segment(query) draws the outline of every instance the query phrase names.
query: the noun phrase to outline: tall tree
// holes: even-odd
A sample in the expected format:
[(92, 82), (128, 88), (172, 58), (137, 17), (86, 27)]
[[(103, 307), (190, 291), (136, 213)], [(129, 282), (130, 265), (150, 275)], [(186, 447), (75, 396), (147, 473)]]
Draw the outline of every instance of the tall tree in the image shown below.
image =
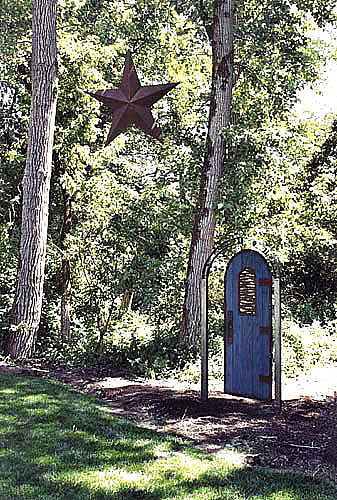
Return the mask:
[(198, 335), (200, 318), (200, 299), (199, 284), (203, 266), (213, 245), (215, 226), (215, 203), (218, 197), (220, 180), (223, 174), (226, 152), (225, 128), (230, 124), (233, 83), (234, 74), (233, 67), (233, 33), (235, 0), (213, 0), (213, 17), (212, 26), (207, 30), (212, 46), (212, 85), (206, 150), (202, 170), (198, 205), (195, 212), (186, 283), (186, 289), (181, 330), (181, 338), (191, 344), (195, 343)]
[[(261, 153), (251, 154), (255, 148), (253, 134), (260, 140), (261, 132), (269, 128), (272, 121), (283, 119), (296, 100), (296, 94), (304, 82), (315, 81), (322, 55), (307, 34), (309, 23), (308, 14), (321, 26), (334, 19), (332, 2), (318, 0), (313, 3), (298, 1), (295, 8), (285, 0), (272, 0), (241, 2), (213, 0), (213, 26), (209, 27), (207, 21), (207, 1), (190, 1), (194, 20), (199, 5), (199, 19), (206, 20), (206, 30), (211, 39), (213, 60), (212, 87), (207, 147), (202, 168), (199, 201), (195, 213), (186, 283), (185, 297), (181, 327), (181, 340), (194, 345), (198, 337), (200, 318), (200, 296), (199, 285), (202, 267), (213, 245), (215, 226), (215, 212), (217, 198), (223, 197), (222, 209), (216, 211), (224, 229), (218, 231), (225, 235), (237, 234), (238, 228), (249, 231), (253, 221), (250, 216), (251, 204), (247, 203), (247, 192), (251, 194), (250, 184), (262, 171)], [(232, 98), (234, 80), (236, 84), (232, 107), (236, 118), (230, 129), (230, 106), (223, 112), (218, 95), (227, 96), (228, 104)], [(233, 72), (233, 20), (234, 2), (236, 22), (234, 39), (236, 56), (234, 77)], [(218, 142), (210, 141), (212, 124), (218, 124)], [(221, 78), (222, 56), (226, 62), (227, 74)], [(227, 155), (225, 135), (231, 140), (231, 153)], [(244, 227), (240, 218), (242, 213), (249, 225)], [(226, 30), (232, 28), (231, 46)], [(220, 12), (222, 23), (218, 22)], [(218, 94), (214, 91), (218, 84)], [(215, 152), (218, 147), (219, 157)]]
[(41, 313), (48, 224), (49, 197), (53, 142), (58, 85), (57, 74), (56, 16), (57, 6), (57, 0), (32, 0), (32, 95), (27, 154), (23, 183), (22, 219), (19, 264), (14, 302), (12, 313), (12, 328), (7, 340), (6, 351), (15, 358), (29, 356), (34, 353)]

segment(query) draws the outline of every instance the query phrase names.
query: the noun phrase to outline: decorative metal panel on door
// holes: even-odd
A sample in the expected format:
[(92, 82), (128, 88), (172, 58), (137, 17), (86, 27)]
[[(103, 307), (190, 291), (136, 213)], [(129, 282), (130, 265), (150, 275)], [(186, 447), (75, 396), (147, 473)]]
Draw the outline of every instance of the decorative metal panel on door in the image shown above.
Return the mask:
[(225, 393), (265, 400), (271, 400), (272, 395), (272, 275), (265, 258), (255, 250), (243, 250), (234, 256), (228, 264), (225, 276)]

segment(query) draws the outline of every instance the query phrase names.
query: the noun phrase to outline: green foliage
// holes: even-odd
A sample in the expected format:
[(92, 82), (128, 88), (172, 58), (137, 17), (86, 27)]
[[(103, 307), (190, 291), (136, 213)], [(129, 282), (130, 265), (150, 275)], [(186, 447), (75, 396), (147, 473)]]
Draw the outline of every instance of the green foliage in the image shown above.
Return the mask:
[[(205, 29), (212, 10), (211, 2), (182, 2), (178, 0), (121, 2), (116, 0), (59, 0), (58, 42), (60, 83), (54, 153), (44, 305), (40, 333), (40, 353), (50, 358), (64, 358), (69, 364), (92, 358), (104, 363), (125, 363), (143, 373), (162, 372), (167, 368), (183, 362), (183, 348), (176, 348), (178, 325), (184, 292), (184, 279), (192, 217), (197, 195), (199, 172), (204, 153), (211, 72), (210, 48)], [(245, 234), (248, 242), (260, 238), (285, 261), (286, 305), (300, 319), (331, 318), (335, 309), (335, 274), (332, 244), (322, 245), (322, 227), (330, 242), (334, 224), (335, 200), (331, 167), (326, 177), (322, 170), (307, 172), (304, 166), (323, 141), (326, 127), (311, 123), (295, 123), (287, 115), (300, 88), (317, 77), (324, 48), (308, 35), (310, 13), (320, 25), (331, 20), (331, 2), (296, 2), (297, 9), (284, 0), (257, 2), (238, 2), (236, 34), (237, 83), (235, 88), (234, 125), (225, 131), (231, 152), (225, 171), (218, 209), (218, 237)], [(9, 8), (6, 1), (0, 5), (2, 61), (3, 76), (0, 84), (0, 208), (1, 262), (0, 294), (1, 300), (1, 329), (5, 330), (13, 296), (20, 221), (20, 184), (25, 160), (30, 98), (30, 1), (21, 0)], [(112, 117), (84, 91), (118, 86), (125, 52), (132, 49), (142, 84), (180, 80), (180, 86), (156, 106), (154, 111), (163, 131), (164, 143), (156, 143), (133, 129), (119, 136), (109, 148), (102, 149)], [(67, 347), (60, 338), (61, 267), (63, 257), (69, 259), (71, 271), (70, 305), (72, 338)], [(212, 308), (210, 322), (214, 333), (215, 352), (222, 327), (222, 268), (212, 277)], [(303, 277), (316, 265), (322, 251), (325, 278), (317, 281), (315, 290), (303, 289)], [(72, 207), (72, 227), (63, 242), (64, 190), (70, 196)], [(302, 203), (303, 179), (315, 178), (306, 205)], [(131, 312), (126, 316), (121, 303), (127, 294), (132, 295)], [(303, 211), (307, 221), (315, 215), (313, 228), (303, 227)], [(318, 226), (312, 252), (306, 242), (316, 234)], [(102, 351), (95, 353), (101, 337)]]
[(282, 119), (285, 112), (289, 111), (296, 99), (296, 93), (302, 87), (304, 82), (316, 80), (319, 66), (320, 54), (319, 48), (308, 36), (309, 21), (306, 13), (293, 7), (290, 3), (283, 0), (269, 0), (261, 2), (250, 2), (238, 3), (238, 20), (236, 30), (236, 46), (238, 65), (238, 83), (235, 90), (234, 99), (234, 111), (240, 115), (242, 121), (251, 125), (261, 125), (274, 118)]
[(324, 323), (336, 318), (336, 305), (337, 297), (336, 293), (337, 275), (336, 244), (336, 176), (337, 148), (336, 121), (334, 121), (320, 149), (316, 151), (311, 160), (298, 171), (293, 197), (296, 201), (297, 211), (293, 218), (296, 222), (296, 229), (291, 237), (291, 243), (285, 265), (285, 273), (284, 280), (287, 306), (299, 321), (310, 324), (315, 318)]
[[(1, 235), (1, 224), (0, 227), (0, 253), (1, 257), (0, 262), (0, 294), (1, 298), (0, 305), (0, 346), (2, 346), (5, 339), (5, 335), (8, 327), (9, 327), (9, 316), (12, 304), (15, 288), (15, 282), (17, 267), (17, 241), (13, 238), (12, 242), (8, 237), (5, 230)], [(15, 241), (15, 245), (13, 244), (13, 240)]]
[[(337, 362), (337, 350), (336, 323), (332, 322), (323, 327), (318, 321), (314, 321), (312, 325), (301, 325), (292, 320), (282, 320), (282, 372), (285, 377), (292, 378), (296, 378), (303, 374), (310, 373), (316, 367), (320, 367), (335, 366)], [(209, 384), (217, 387), (224, 379), (224, 344), (223, 342), (224, 330), (223, 322), (219, 320), (210, 325), (209, 332)], [(200, 384), (200, 357), (188, 361), (182, 371), (174, 374), (182, 381), (192, 384)]]
[(295, 5), (300, 9), (309, 12), (313, 17), (319, 26), (324, 26), (327, 21), (331, 22), (333, 23), (336, 19), (336, 12), (335, 8), (336, 6), (334, 0), (323, 1), (321, 0), (313, 0), (309, 3), (304, 0), (295, 0)]
[(335, 318), (336, 290), (336, 280), (335, 189), (335, 125), (329, 116), (322, 124), (309, 120), (300, 122), (291, 118), (284, 122), (274, 122), (264, 129), (244, 131), (243, 127), (235, 126), (227, 132), (231, 143), (233, 160), (228, 167), (233, 172), (230, 183), (224, 182), (222, 190), (223, 201), (219, 203), (218, 212), (221, 218), (229, 222), (219, 231), (231, 236), (244, 235), (247, 247), (258, 240), (264, 250), (276, 254), (282, 263), (283, 299), (288, 311), (300, 322), (309, 323), (316, 319), (324, 323)]
[(283, 329), (283, 347), (282, 362), (284, 374), (288, 377), (296, 377), (304, 372), (309, 372), (313, 367), (331, 365), (337, 361), (337, 351), (336, 328), (335, 322), (325, 329), (317, 321), (310, 326), (300, 326), (292, 321), (284, 322)]
[(337, 273), (336, 250), (335, 246), (322, 243), (318, 246), (317, 242), (307, 241), (307, 247), (292, 251), (287, 260), (284, 280), (284, 284), (286, 292), (285, 302), (289, 310), (300, 322), (307, 324), (312, 323), (316, 318), (325, 323), (334, 320), (336, 316), (336, 307), (337, 297), (336, 293), (337, 279)]
[(183, 371), (186, 363), (197, 355), (196, 351), (180, 344), (176, 334), (177, 329), (171, 330), (168, 325), (163, 325), (159, 328), (149, 323), (148, 318), (136, 312), (130, 311), (122, 316), (118, 314), (112, 317), (104, 336), (101, 344), (99, 344), (99, 337), (94, 328), (86, 329), (80, 324), (74, 325), (71, 343), (62, 342), (55, 336), (41, 341), (40, 347), (41, 355), (45, 362), (71, 367), (81, 366), (84, 364), (92, 366), (105, 373), (118, 370), (127, 370), (137, 374), (152, 378), (159, 377), (165, 377), (174, 372)]

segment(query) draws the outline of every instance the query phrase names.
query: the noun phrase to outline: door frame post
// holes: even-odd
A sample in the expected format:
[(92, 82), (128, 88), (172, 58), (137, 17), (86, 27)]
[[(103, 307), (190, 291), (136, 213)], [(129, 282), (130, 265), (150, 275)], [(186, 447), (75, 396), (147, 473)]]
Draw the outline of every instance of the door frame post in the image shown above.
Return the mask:
[(275, 298), (275, 361), (274, 365), (275, 373), (274, 372), (275, 380), (275, 406), (278, 413), (281, 413), (282, 409), (281, 371), (282, 338), (281, 319), (281, 273), (279, 272), (275, 280), (274, 290)]
[(201, 298), (201, 400), (205, 402), (208, 398), (208, 276), (202, 276), (200, 284)]

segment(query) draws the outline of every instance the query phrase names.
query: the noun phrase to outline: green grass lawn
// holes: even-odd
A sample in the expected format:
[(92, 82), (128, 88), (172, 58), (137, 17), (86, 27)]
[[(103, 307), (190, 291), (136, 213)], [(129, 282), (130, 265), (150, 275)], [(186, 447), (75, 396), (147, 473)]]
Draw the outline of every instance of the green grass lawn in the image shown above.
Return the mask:
[(245, 499), (292, 500), (337, 500), (337, 488), (320, 480), (293, 473), (280, 473), (235, 465), (197, 450), (180, 440), (145, 429), (113, 417), (108, 408), (90, 396), (80, 394), (59, 383), (50, 382), (39, 378), (7, 376), (0, 375), (0, 499), (49, 500), (59, 499), (162, 500), (241, 500)]

